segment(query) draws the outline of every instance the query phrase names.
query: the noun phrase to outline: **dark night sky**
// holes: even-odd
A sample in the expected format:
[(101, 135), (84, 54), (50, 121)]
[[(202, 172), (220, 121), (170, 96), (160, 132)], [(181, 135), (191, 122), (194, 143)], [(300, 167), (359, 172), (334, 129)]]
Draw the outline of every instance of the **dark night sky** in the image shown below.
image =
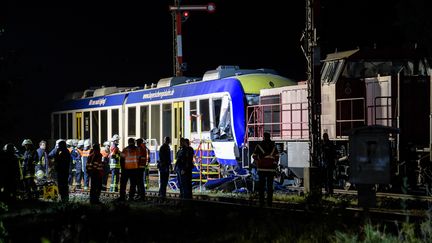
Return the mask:
[[(62, 1), (51, 2), (35, 1), (31, 4), (20, 4), (12, 0), (0, 14), (0, 26), (4, 31), (0, 38), (0, 55), (1, 59), (0, 80), (4, 90), (0, 110), (2, 117), (0, 141), (20, 141), (27, 136), (37, 140), (49, 137), (49, 114), (55, 104), (67, 93), (101, 85), (132, 86), (155, 82), (160, 78), (172, 76), (172, 23), (168, 7), (173, 1), (151, 1), (117, 1), (113, 3), (106, 1), (74, 1), (67, 4)], [(200, 76), (207, 70), (215, 68), (219, 65), (238, 65), (244, 68), (273, 68), (283, 75), (298, 80), (305, 80), (305, 61), (300, 49), (300, 37), (304, 26), (305, 0), (279, 1), (214, 0), (217, 7), (217, 13), (191, 12), (189, 20), (183, 24), (183, 53), (190, 70), (185, 75)], [(323, 52), (373, 46), (406, 45), (410, 42), (401, 26), (400, 19), (412, 12), (428, 14), (423, 5), (417, 9), (401, 8), (399, 2), (406, 4), (413, 1), (403, 0), (321, 0), (321, 40)], [(182, 4), (206, 4), (208, 1), (184, 0)], [(416, 0), (423, 3), (427, 0)]]

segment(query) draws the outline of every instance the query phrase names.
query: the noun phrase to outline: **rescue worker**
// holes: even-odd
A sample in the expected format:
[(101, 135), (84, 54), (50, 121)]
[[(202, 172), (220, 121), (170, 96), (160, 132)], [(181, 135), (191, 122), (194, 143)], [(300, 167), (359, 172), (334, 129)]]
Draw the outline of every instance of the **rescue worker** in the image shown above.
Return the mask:
[(71, 155), (71, 163), (69, 169), (68, 185), (71, 186), (73, 185), (74, 178), (76, 178), (76, 165), (77, 159), (75, 158), (79, 157), (79, 155), (76, 149), (75, 147), (74, 149), (73, 140), (71, 139), (67, 139), (66, 142), (67, 148), (69, 152)]
[(335, 169), (336, 155), (336, 150), (334, 144), (329, 139), (329, 137), (327, 133), (323, 133), (322, 150), (322, 157), (324, 169), (325, 183), (325, 190), (327, 195), (332, 195), (333, 193), (333, 174)]
[(109, 161), (110, 147), (110, 143), (107, 141), (106, 141), (102, 144), (105, 146), (101, 149), (102, 159), (103, 174), (102, 179), (102, 189), (103, 191), (107, 191), (108, 190), (107, 186), (109, 171), (110, 173)]
[(271, 141), (269, 133), (265, 131), (263, 141), (256, 145), (255, 149), (252, 156), (256, 163), (259, 179), (259, 203), (261, 207), (264, 206), (264, 193), (265, 187), (267, 190), (267, 205), (270, 206), (272, 205), (273, 189), (273, 182), (279, 157), (278, 151), (273, 141)]
[(192, 199), (192, 184), (191, 180), (192, 178), (193, 158), (193, 154), (191, 154), (191, 148), (189, 149), (188, 139), (180, 138), (180, 148), (177, 152), (176, 156), (177, 158), (175, 166), (175, 170), (177, 174), (177, 176), (180, 192), (180, 197), (183, 199)]
[(60, 141), (58, 145), (54, 159), (54, 163), (55, 169), (57, 173), (57, 178), (59, 193), (61, 197), (62, 202), (68, 202), (69, 198), (68, 177), (69, 179), (69, 169), (71, 162), (72, 159), (68, 149), (67, 149), (65, 141)]
[(2, 166), (2, 170), (0, 170), (0, 196), (1, 194), (0, 200), (4, 200), (6, 202), (11, 202), (15, 201), (17, 192), (17, 186), (20, 179), (20, 171), (18, 158), (16, 154), (15, 147), (13, 144), (10, 143), (5, 145), (4, 151), (0, 152), (2, 156), (0, 162)]
[(192, 199), (192, 171), (194, 167), (194, 161), (193, 163), (194, 155), (194, 151), (192, 147), (191, 146), (189, 139), (185, 139), (186, 149), (186, 180), (184, 185), (185, 187), (185, 198), (188, 199)]
[(37, 192), (36, 185), (34, 180), (35, 176), (35, 166), (38, 160), (38, 157), (36, 152), (34, 149), (32, 141), (29, 139), (24, 139), (23, 143), (22, 144), (25, 148), (24, 158), (23, 163), (23, 170), (24, 182), (25, 190), (29, 199), (35, 199), (37, 196)]
[(103, 173), (104, 173), (103, 168), (102, 155), (100, 149), (99, 144), (94, 144), (89, 156), (88, 159), (86, 166), (86, 171), (87, 171), (90, 178), (91, 183), (90, 196), (90, 203), (93, 204), (100, 204), (99, 198), (101, 193)]
[[(138, 192), (143, 191), (145, 196), (145, 191), (146, 187), (144, 186), (144, 182), (146, 178), (145, 169), (147, 165), (148, 158), (147, 147), (142, 138), (138, 138), (136, 141), (140, 154), (137, 176), (137, 186)], [(145, 200), (145, 198), (140, 198), (140, 200)]]
[(57, 174), (55, 170), (56, 169), (50, 169), (54, 166), (51, 165), (55, 162), (51, 162), (52, 160), (53, 161), (55, 157), (59, 144), (61, 141), (65, 141), (62, 139), (58, 139), (57, 141), (56, 139), (56, 144), (54, 148), (52, 149), (48, 155), (49, 159), (51, 160), (50, 162), (49, 168), (50, 168), (49, 171), (48, 177), (53, 178), (51, 179), (57, 180)]
[(84, 144), (84, 140), (79, 140), (77, 144), (77, 146), (76, 150), (77, 154), (74, 154), (76, 155), (71, 157), (76, 160), (75, 163), (76, 176), (75, 179), (75, 188), (77, 189), (81, 189), (81, 182), (83, 178), (83, 171), (82, 166), (81, 155), (83, 152)]
[(110, 191), (113, 192), (118, 192), (118, 187), (120, 171), (120, 151), (118, 147), (120, 137), (116, 134), (112, 136), (111, 143), (109, 158), (109, 164), (111, 172), (111, 178)]
[(49, 162), (48, 155), (46, 151), (46, 141), (42, 140), (39, 143), (39, 147), (36, 152), (37, 152), (38, 158), (36, 165), (36, 169), (35, 169), (37, 176), (38, 179), (41, 179), (41, 177), (46, 177), (48, 174), (49, 166)]
[(84, 140), (84, 147), (82, 151), (81, 152), (82, 169), (84, 180), (84, 190), (88, 190), (89, 188), (89, 181), (88, 174), (86, 168), (86, 166), (89, 154), (90, 154), (90, 141), (91, 140), (88, 139)]
[(159, 197), (164, 198), (166, 197), (166, 186), (167, 188), (170, 172), (172, 170), (172, 166), (171, 153), (170, 147), (171, 139), (170, 137), (165, 137), (164, 142), (164, 144), (160, 147), (159, 152), (159, 159), (157, 162), (157, 167), (159, 171), (159, 182), (160, 180), (159, 189)]
[[(128, 138), (128, 145), (121, 153), (121, 165), (122, 173), (120, 181), (120, 194), (119, 201), (124, 201), (126, 197), (126, 186), (129, 179), (130, 182), (129, 199), (130, 201), (134, 199), (137, 184), (138, 166), (140, 155), (140, 151), (135, 145), (135, 138)], [(144, 191), (139, 191), (139, 196), (144, 199)]]

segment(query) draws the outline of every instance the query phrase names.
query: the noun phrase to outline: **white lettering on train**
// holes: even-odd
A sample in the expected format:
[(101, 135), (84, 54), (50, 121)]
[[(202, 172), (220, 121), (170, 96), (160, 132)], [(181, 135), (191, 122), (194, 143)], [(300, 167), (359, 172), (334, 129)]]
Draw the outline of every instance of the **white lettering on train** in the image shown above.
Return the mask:
[(95, 105), (104, 106), (106, 102), (107, 99), (105, 98), (101, 98), (96, 100), (91, 100), (89, 101), (89, 105)]
[(168, 90), (161, 91), (150, 93), (144, 94), (142, 98), (144, 99), (161, 98), (165, 97), (166, 96), (173, 96), (175, 91), (173, 90), (175, 89), (172, 89)]

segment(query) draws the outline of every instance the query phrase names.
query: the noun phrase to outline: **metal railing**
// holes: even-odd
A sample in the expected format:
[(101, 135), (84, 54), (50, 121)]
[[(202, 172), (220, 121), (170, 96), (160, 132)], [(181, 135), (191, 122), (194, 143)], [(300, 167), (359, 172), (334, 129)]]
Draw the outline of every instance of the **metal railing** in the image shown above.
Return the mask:
[[(307, 102), (298, 102), (294, 103), (268, 104), (249, 106), (247, 112), (248, 122), (246, 128), (247, 128), (245, 142), (245, 144), (248, 138), (262, 138), (264, 132), (269, 132), (273, 138), (284, 139), (308, 139), (309, 134), (307, 115), (308, 109)], [(304, 119), (305, 114), (306, 118)]]

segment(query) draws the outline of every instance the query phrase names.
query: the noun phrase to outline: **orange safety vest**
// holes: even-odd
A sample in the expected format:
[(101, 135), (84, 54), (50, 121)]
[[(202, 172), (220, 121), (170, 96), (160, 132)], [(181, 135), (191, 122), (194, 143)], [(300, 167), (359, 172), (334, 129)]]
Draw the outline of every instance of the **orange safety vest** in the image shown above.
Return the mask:
[(122, 152), (124, 156), (124, 168), (128, 170), (129, 169), (138, 169), (138, 166), (140, 158), (140, 152), (138, 148), (127, 148)]
[(148, 160), (148, 156), (147, 149), (145, 144), (141, 144), (139, 148), (140, 154), (139, 164), (139, 168), (145, 168)]

